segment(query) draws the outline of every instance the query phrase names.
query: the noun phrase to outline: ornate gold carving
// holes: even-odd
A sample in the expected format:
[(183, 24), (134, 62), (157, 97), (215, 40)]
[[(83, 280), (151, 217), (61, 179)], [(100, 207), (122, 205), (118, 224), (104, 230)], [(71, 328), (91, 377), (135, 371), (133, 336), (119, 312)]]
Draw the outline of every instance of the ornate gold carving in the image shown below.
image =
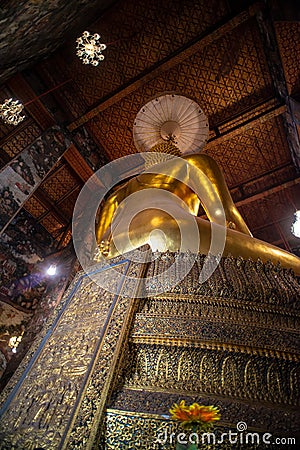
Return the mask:
[[(167, 420), (166, 416), (161, 416), (154, 414), (144, 414), (131, 411), (126, 412), (113, 409), (108, 409), (105, 419), (105, 426), (99, 448), (117, 450), (132, 449), (159, 450), (164, 448), (175, 449), (176, 441), (176, 436), (183, 431), (175, 421)], [(243, 450), (245, 447), (245, 443), (236, 441), (235, 443), (225, 442), (219, 447), (218, 442), (221, 437), (222, 433), (228, 433), (230, 429), (235, 434), (237, 430), (236, 426), (237, 421), (215, 426), (213, 431), (216, 437), (216, 447), (225, 449), (234, 449)], [(205, 441), (200, 444), (202, 449), (209, 450), (215, 447), (211, 441)], [(266, 430), (255, 428), (250, 422), (248, 432), (262, 432)], [(258, 448), (256, 444), (246, 446), (252, 449)], [(169, 440), (173, 432), (173, 439)], [(262, 442), (262, 436), (260, 436), (260, 442)], [(167, 442), (163, 444), (165, 438)], [(263, 448), (260, 444), (259, 448)]]
[[(239, 348), (234, 349), (230, 352), (226, 348), (215, 350), (196, 348), (188, 342), (170, 346), (162, 345), (132, 344), (128, 360), (132, 362), (126, 369), (125, 387), (130, 388), (152, 390), (161, 390), (170, 392), (176, 390), (194, 393), (201, 393), (218, 394), (241, 399), (245, 398), (274, 403), (297, 404), (298, 399), (291, 394), (289, 379), (295, 381), (295, 371), (299, 369), (299, 365), (291, 361), (280, 359), (275, 355), (266, 357), (263, 351), (253, 355), (239, 352)], [(294, 387), (295, 392), (299, 390), (299, 383), (295, 382)]]
[[(236, 301), (224, 300), (219, 299), (219, 303), (214, 299), (210, 299), (201, 297), (193, 296), (192, 302), (190, 296), (186, 296), (188, 301), (181, 295), (179, 299), (175, 294), (167, 294), (164, 299), (154, 297), (146, 300), (142, 312), (137, 313), (137, 319), (135, 325), (134, 334), (138, 335), (141, 332), (147, 335), (147, 322), (150, 318), (173, 319), (176, 317), (195, 320), (200, 320), (200, 318), (207, 320), (212, 320), (215, 322), (230, 323), (234, 322), (240, 325), (244, 324), (251, 325), (254, 323), (258, 326), (283, 331), (298, 329), (299, 323), (299, 317), (297, 313), (292, 313), (283, 308), (254, 305), (250, 302), (246, 302), (240, 303)], [(178, 326), (181, 326), (179, 321)]]
[(137, 345), (139, 344), (152, 345), (176, 346), (181, 347), (189, 346), (195, 348), (211, 350), (218, 350), (232, 352), (236, 353), (238, 352), (247, 354), (252, 355), (257, 355), (269, 357), (278, 357), (284, 360), (290, 361), (299, 362), (299, 355), (297, 354), (279, 351), (256, 347), (252, 347), (243, 345), (235, 345), (230, 343), (214, 342), (186, 339), (180, 339), (161, 337), (151, 337), (149, 338), (133, 338), (132, 342)]
[[(70, 448), (75, 448), (72, 442), (74, 435), (70, 434), (74, 422), (76, 447), (86, 449), (88, 440), (93, 441), (97, 430), (97, 424), (101, 417), (108, 393), (113, 380), (114, 369), (119, 361), (119, 355), (125, 334), (129, 330), (125, 327), (131, 316), (130, 299), (117, 296), (104, 291), (84, 274), (75, 284), (63, 306), (61, 313), (42, 341), (27, 370), (12, 393), (7, 410), (5, 403), (1, 424), (1, 434), (4, 442), (14, 441), (16, 448), (26, 448), (29, 444), (36, 447), (41, 446), (55, 450), (60, 444), (66, 446), (70, 436)], [(131, 279), (133, 298), (138, 287), (142, 265), (138, 269), (130, 267), (129, 272), (133, 278), (136, 273), (136, 281)], [(129, 261), (120, 262), (119, 268), (123, 265), (123, 274), (128, 269)], [(99, 267), (109, 276), (109, 266), (103, 265)], [(37, 433), (33, 433), (33, 429), (37, 429)], [(79, 414), (77, 422), (75, 417)]]
[(76, 295), (72, 298), (71, 306), (65, 309), (58, 323), (41, 349), (33, 366), (11, 401), (10, 408), (4, 415), (2, 421), (2, 429), (10, 430), (14, 433), (21, 428), (25, 431), (29, 428), (34, 427), (40, 430), (39, 436), (34, 438), (34, 444), (40, 446), (45, 445), (49, 446), (48, 436), (52, 436), (50, 448), (55, 448), (63, 438), (63, 434), (76, 403), (86, 373), (89, 369), (106, 315), (111, 302), (111, 295), (103, 295), (101, 305), (102, 311), (99, 315), (99, 303), (97, 285), (91, 286), (91, 281), (87, 278), (81, 282)]
[(115, 450), (129, 448), (128, 445), (129, 442), (132, 448), (137, 448), (153, 450), (161, 448), (160, 443), (155, 442), (160, 432), (167, 429), (168, 433), (175, 432), (179, 432), (179, 425), (173, 421), (171, 422), (157, 415), (145, 414), (137, 414), (133, 412), (128, 412), (109, 410), (108, 411), (105, 418), (104, 431), (102, 438), (102, 448), (113, 449)]
[[(189, 308), (187, 306), (187, 316), (164, 316), (145, 314), (138, 314), (134, 324), (132, 336), (132, 341), (136, 343), (172, 343), (189, 342), (191, 345), (204, 348), (208, 348), (211, 344), (215, 348), (223, 342), (227, 343), (227, 348), (232, 347), (251, 354), (259, 349), (265, 354), (274, 356), (280, 354), (282, 358), (287, 359), (299, 360), (298, 352), (299, 348), (299, 336), (297, 332), (286, 329), (277, 329), (276, 324), (276, 316), (271, 318), (265, 314), (261, 315), (266, 321), (265, 327), (261, 322), (254, 326), (255, 320), (251, 322), (251, 317), (255, 315), (250, 313), (250, 319), (247, 311), (241, 310), (237, 316), (241, 317), (244, 311), (245, 323), (237, 322), (234, 321), (234, 311), (227, 311), (223, 321), (216, 315), (216, 319), (205, 316), (205, 311), (201, 311), (198, 318), (189, 314)], [(176, 310), (176, 302), (173, 309)], [(227, 317), (232, 315), (231, 320)], [(203, 316), (199, 317), (202, 312)], [(226, 348), (225, 344), (222, 348)]]
[[(130, 275), (120, 287), (120, 295), (107, 293), (83, 273), (78, 274), (54, 316), (4, 393), (0, 440), (0, 448), (33, 449), (38, 447), (87, 450), (93, 448), (132, 448), (137, 445), (145, 448), (143, 439), (158, 428), (158, 422), (164, 419), (169, 427), (174, 425), (156, 414), (167, 414), (169, 406), (183, 397), (201, 403), (218, 405), (227, 423), (247, 418), (247, 423), (254, 421), (259, 429), (297, 429), (292, 419), (299, 392), (299, 356), (293, 351), (296, 320), (297, 279), (291, 272), (269, 264), (255, 263), (229, 257), (224, 259), (212, 277), (200, 286), (198, 280), (204, 258), (199, 256), (192, 270), (184, 280), (165, 294), (155, 297), (156, 287), (146, 280), (145, 286), (139, 285), (142, 277), (163, 271), (174, 259), (174, 254), (164, 254), (148, 265), (127, 262), (120, 257), (113, 260), (120, 273)], [(115, 292), (115, 276), (105, 261), (90, 268), (109, 280)], [(148, 298), (137, 299), (137, 291), (142, 288), (154, 294)], [(109, 411), (105, 423), (101, 425), (106, 406), (129, 411)], [(132, 298), (121, 296), (127, 282), (132, 288)], [(165, 277), (162, 282), (171, 287), (171, 280)], [(276, 341), (278, 349), (271, 346), (271, 339)], [(238, 342), (238, 327), (242, 342)], [(136, 411), (152, 415), (137, 415)], [(250, 332), (259, 336), (250, 338)], [(20, 382), (13, 386), (20, 377)]]
[(236, 425), (237, 421), (241, 418), (246, 421), (248, 425), (253, 427), (258, 430), (263, 430), (267, 432), (276, 432), (288, 431), (292, 434), (298, 432), (299, 424), (295, 416), (296, 407), (279, 404), (268, 404), (263, 402), (234, 399), (225, 397), (218, 394), (211, 395), (202, 393), (190, 393), (183, 391), (164, 392), (156, 390), (138, 390), (122, 388), (114, 394), (109, 406), (108, 412), (113, 410), (117, 413), (121, 413), (128, 412), (130, 416), (134, 410), (134, 416), (146, 413), (156, 416), (158, 415), (165, 416), (168, 412), (171, 404), (179, 403), (182, 398), (186, 399), (186, 403), (191, 403), (195, 402), (207, 405), (213, 404), (218, 406), (222, 412), (221, 423)]

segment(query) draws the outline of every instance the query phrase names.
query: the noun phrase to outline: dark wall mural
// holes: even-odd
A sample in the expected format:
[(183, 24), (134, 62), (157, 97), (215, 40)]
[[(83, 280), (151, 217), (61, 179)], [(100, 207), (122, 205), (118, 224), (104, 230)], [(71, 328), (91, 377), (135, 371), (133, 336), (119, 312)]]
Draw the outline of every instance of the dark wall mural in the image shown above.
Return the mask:
[(97, 145), (91, 136), (91, 134), (85, 126), (81, 126), (74, 131), (71, 135), (73, 141), (86, 161), (93, 171), (97, 170), (101, 167), (109, 162), (109, 158), (107, 157), (103, 148), (97, 142)]
[[(55, 248), (55, 242), (48, 232), (28, 213), (22, 210), (12, 221), (0, 238), (0, 264), (1, 268), (0, 277), (0, 378), (12, 357), (20, 356), (13, 353), (20, 353), (18, 345), (23, 337), (28, 346), (23, 346), (23, 353), (27, 349), (34, 337), (60, 300), (67, 284), (74, 261), (74, 254), (71, 247), (57, 252)], [(57, 265), (57, 273), (54, 277), (48, 274), (47, 270), (51, 264)]]
[(54, 243), (53, 239), (45, 229), (34, 220), (30, 214), (24, 210), (16, 216), (0, 238), (0, 258), (2, 269), (0, 276), (0, 300), (8, 302), (26, 309), (34, 310), (36, 302), (32, 293), (36, 290), (39, 297), (41, 288), (40, 286), (43, 282), (41, 275), (41, 264), (46, 256), (52, 253), (54, 249)]
[(55, 126), (45, 132), (28, 147), (22, 151), (20, 155), (11, 161), (0, 173), (0, 231), (3, 230), (12, 219), (28, 198), (41, 182), (70, 145), (70, 141), (66, 137), (65, 133), (57, 126)]

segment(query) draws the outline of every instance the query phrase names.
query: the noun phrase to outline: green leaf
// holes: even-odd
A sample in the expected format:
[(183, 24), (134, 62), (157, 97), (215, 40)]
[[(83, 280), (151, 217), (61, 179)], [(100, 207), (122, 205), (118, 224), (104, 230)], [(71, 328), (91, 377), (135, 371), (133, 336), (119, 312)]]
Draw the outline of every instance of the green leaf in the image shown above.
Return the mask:
[(176, 446), (176, 450), (188, 450), (189, 448), (188, 444), (183, 444), (177, 443)]
[(187, 448), (189, 450), (198, 450), (198, 448), (197, 444), (189, 444)]
[(177, 443), (176, 446), (176, 450), (198, 450), (198, 448), (196, 444), (183, 444)]

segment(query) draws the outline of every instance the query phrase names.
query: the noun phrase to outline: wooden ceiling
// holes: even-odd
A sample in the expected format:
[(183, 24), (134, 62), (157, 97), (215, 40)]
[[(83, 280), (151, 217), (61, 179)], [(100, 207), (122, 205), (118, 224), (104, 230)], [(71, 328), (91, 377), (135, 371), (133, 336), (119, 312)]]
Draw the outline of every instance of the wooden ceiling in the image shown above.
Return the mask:
[[(20, 61), (24, 70), (10, 77), (6, 77), (0, 91), (0, 101), (12, 94), (25, 103), (38, 96), (42, 96), (26, 107), (26, 121), (16, 127), (0, 125), (1, 160), (3, 165), (21, 151), (54, 122), (66, 128), (74, 138), (75, 145), (58, 164), (24, 207), (64, 246), (70, 240), (72, 212), (78, 193), (92, 171), (105, 162), (136, 152), (133, 142), (132, 128), (135, 117), (140, 108), (152, 98), (162, 93), (171, 91), (194, 98), (200, 105), (208, 117), (210, 126), (210, 139), (203, 151), (215, 158), (221, 166), (233, 197), (254, 236), (299, 253), (299, 240), (290, 233), (295, 208), (300, 209), (299, 170), (299, 120), (300, 80), (300, 24), (294, 2), (281, 0), (264, 2), (225, 0), (163, 0), (121, 0), (113, 3), (104, 11), (103, 2), (93, 2), (95, 13), (92, 23), (89, 16), (78, 24), (68, 8), (64, 36), (70, 37), (54, 52), (57, 42), (55, 28), (51, 28), (53, 47), (49, 47), (48, 56), (34, 64), (34, 58), (43, 54), (42, 49)], [(79, 36), (84, 29), (101, 34), (101, 41), (107, 44), (104, 61), (97, 67), (83, 65), (75, 54), (74, 28)], [(85, 160), (76, 148), (76, 136), (85, 136), (96, 150), (92, 156), (90, 151)], [(9, 57), (5, 69), (8, 75), (15, 69), (18, 52), (12, 64)], [(56, 15), (47, 9), (47, 23), (53, 24)], [(77, 1), (56, 2), (77, 5)], [(45, 3), (27, 1), (28, 5)]]

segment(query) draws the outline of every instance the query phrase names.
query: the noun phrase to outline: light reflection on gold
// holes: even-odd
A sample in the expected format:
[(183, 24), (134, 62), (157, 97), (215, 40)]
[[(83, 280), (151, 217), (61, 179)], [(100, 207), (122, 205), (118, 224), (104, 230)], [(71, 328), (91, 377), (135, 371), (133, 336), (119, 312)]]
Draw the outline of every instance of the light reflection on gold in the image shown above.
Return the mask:
[(159, 228), (162, 224), (163, 221), (161, 217), (153, 217), (150, 222), (151, 226), (155, 229), (155, 228)]

